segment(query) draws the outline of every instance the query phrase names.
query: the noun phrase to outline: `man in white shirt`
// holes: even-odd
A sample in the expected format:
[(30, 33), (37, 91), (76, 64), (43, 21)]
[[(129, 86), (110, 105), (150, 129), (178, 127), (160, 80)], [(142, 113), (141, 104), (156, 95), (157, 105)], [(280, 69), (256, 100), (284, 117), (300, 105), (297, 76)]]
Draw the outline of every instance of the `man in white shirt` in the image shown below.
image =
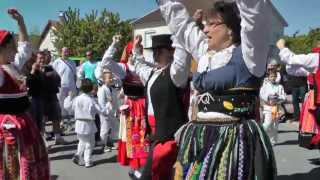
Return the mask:
[[(63, 47), (61, 51), (61, 57), (52, 62), (52, 66), (54, 69), (59, 75), (61, 79), (61, 85), (60, 90), (58, 94), (58, 97), (61, 109), (61, 113), (62, 119), (68, 119), (70, 114), (63, 106), (63, 103), (69, 92), (73, 92), (76, 93), (76, 65), (73, 61), (69, 60), (70, 51), (68, 47)], [(68, 126), (68, 129), (70, 129), (70, 122)]]

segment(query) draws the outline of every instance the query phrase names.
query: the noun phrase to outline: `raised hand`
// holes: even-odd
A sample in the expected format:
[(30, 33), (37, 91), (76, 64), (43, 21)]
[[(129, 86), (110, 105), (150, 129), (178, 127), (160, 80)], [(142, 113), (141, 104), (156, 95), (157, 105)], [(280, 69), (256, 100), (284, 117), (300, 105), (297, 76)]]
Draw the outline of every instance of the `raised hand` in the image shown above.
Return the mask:
[(134, 48), (138, 48), (141, 47), (142, 37), (141, 35), (137, 35), (134, 40)]
[(17, 9), (11, 8), (7, 10), (7, 13), (14, 19), (19, 22), (22, 22), (23, 20), (23, 16), (19, 13)]
[(142, 37), (141, 35), (137, 35), (134, 39), (134, 42), (133, 47), (135, 52), (139, 54), (142, 54), (143, 50), (143, 47), (141, 43), (142, 43)]
[(194, 21), (196, 21), (198, 23), (202, 23), (203, 19), (204, 13), (202, 9), (197, 9), (193, 16)]
[(279, 47), (277, 48), (281, 50), (282, 49), (286, 47), (286, 41), (283, 39), (279, 39), (276, 44), (277, 47)]
[(17, 9), (11, 8), (7, 10), (7, 12), (13, 19), (17, 21), (19, 28), (19, 41), (21, 42), (28, 41), (29, 39), (25, 23), (24, 24), (24, 19), (22, 15), (19, 13)]
[(121, 39), (121, 35), (114, 35), (112, 39), (113, 39), (113, 43), (117, 44), (118, 43), (119, 43)]

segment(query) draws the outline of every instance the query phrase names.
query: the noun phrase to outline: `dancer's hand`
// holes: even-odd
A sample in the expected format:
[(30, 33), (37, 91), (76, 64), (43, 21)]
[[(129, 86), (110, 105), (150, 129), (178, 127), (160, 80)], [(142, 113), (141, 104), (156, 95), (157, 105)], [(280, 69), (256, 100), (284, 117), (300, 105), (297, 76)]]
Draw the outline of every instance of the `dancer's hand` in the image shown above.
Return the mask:
[(198, 23), (202, 23), (204, 14), (202, 9), (197, 9), (193, 16), (194, 21), (196, 21)]
[(10, 16), (15, 20), (18, 22), (23, 22), (23, 20), (24, 20), (22, 15), (19, 13), (17, 9), (11, 8), (9, 9), (7, 10), (9, 11), (7, 11)]
[(28, 41), (29, 39), (26, 27), (23, 16), (19, 13), (17, 9), (11, 8), (7, 10), (7, 12), (13, 19), (17, 21), (19, 28), (19, 41), (21, 42)]
[(142, 36), (141, 35), (137, 35), (134, 40), (134, 46), (136, 47), (141, 45), (142, 40)]
[(112, 39), (113, 39), (113, 43), (115, 44), (119, 43), (121, 39), (121, 35), (114, 35)]
[(286, 47), (286, 41), (283, 39), (279, 39), (277, 43), (276, 44), (279, 50), (280, 50)]
[(142, 36), (141, 35), (137, 35), (134, 40), (134, 45), (133, 43), (134, 51), (137, 52), (141, 53), (142, 51), (142, 47), (143, 47), (141, 43), (142, 43)]

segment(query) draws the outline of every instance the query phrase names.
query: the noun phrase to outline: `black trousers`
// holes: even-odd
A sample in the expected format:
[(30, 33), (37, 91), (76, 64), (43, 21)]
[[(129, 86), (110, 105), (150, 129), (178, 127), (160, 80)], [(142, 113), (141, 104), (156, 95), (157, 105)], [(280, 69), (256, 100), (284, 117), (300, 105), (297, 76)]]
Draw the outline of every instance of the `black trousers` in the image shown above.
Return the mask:
[(100, 124), (100, 118), (98, 114), (96, 114), (95, 117), (95, 122), (97, 129), (97, 131), (95, 135), (95, 141), (97, 142), (101, 141), (100, 134), (101, 125)]
[(298, 87), (292, 87), (292, 101), (294, 110), (293, 115), (294, 120), (297, 121), (299, 120), (300, 110), (300, 108), (299, 103), (303, 102), (305, 95), (306, 91), (306, 87), (305, 86), (302, 86)]

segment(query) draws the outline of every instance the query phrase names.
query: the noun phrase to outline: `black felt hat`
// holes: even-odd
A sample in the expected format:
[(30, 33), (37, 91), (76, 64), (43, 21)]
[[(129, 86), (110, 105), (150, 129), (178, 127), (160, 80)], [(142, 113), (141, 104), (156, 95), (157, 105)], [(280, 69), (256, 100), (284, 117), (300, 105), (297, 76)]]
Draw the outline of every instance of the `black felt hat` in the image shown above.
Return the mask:
[(152, 41), (152, 46), (148, 49), (164, 48), (172, 48), (172, 44), (171, 35), (169, 34), (162, 34), (160, 35), (156, 35), (151, 37)]

